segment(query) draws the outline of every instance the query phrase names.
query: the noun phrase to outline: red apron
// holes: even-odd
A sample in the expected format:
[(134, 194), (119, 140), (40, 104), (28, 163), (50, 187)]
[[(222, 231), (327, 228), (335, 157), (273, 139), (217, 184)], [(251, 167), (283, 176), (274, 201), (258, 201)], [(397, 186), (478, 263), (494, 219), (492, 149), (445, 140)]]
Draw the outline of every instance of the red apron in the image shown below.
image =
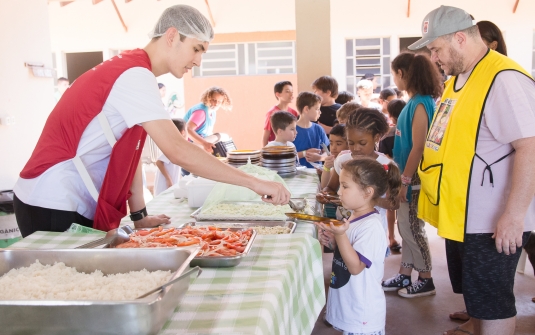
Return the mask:
[[(80, 76), (64, 94), (49, 116), (38, 142), (29, 160), (20, 174), (20, 178), (31, 179), (37, 177), (53, 166), (64, 161), (77, 158), (76, 153), (82, 134), (90, 122), (99, 115), (117, 78), (128, 69), (135, 67), (143, 67), (151, 70), (150, 59), (144, 50), (137, 49), (122, 54), (102, 63)], [(126, 131), (113, 147), (108, 167), (99, 193), (93, 228), (106, 231), (119, 227), (120, 219), (126, 215), (126, 200), (131, 196), (130, 187), (136, 171), (145, 140), (147, 134), (142, 127), (136, 125)]]

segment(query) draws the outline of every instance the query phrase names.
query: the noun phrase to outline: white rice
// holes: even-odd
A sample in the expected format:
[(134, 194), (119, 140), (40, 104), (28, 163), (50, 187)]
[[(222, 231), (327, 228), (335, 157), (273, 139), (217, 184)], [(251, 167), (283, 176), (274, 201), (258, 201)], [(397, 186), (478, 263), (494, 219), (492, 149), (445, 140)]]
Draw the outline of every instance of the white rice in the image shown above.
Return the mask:
[(265, 204), (261, 203), (257, 204), (246, 204), (248, 205), (240, 204), (225, 203), (221, 203), (204, 212), (203, 210), (202, 214), (210, 215), (215, 216), (238, 216), (251, 217), (255, 216), (262, 217), (285, 217), (284, 213), (293, 212), (288, 205), (276, 206), (269, 204)]
[(38, 260), (30, 266), (11, 270), (0, 278), (0, 300), (132, 300), (145, 293), (167, 282), (171, 277), (171, 271), (158, 271), (150, 272), (145, 269), (127, 273), (103, 275), (101, 271), (97, 270), (90, 274), (78, 272), (75, 268), (66, 266), (62, 262), (52, 265), (43, 265)]

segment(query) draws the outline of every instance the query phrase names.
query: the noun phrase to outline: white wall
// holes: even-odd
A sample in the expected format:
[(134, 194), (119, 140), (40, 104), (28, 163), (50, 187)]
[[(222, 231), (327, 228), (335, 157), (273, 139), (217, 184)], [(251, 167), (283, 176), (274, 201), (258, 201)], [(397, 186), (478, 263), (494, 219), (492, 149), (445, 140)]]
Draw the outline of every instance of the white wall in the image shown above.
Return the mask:
[[(91, 0), (78, 0), (66, 6), (60, 7), (59, 2), (51, 2), (48, 7), (52, 45), (52, 49), (55, 53), (58, 70), (58, 76), (66, 76), (65, 53), (76, 52), (102, 51), (105, 60), (109, 58), (110, 49), (126, 50), (136, 48), (143, 48), (149, 41), (148, 34), (153, 28), (159, 17), (166, 8), (176, 4), (186, 4), (196, 8), (209, 18), (208, 10), (204, 0), (188, 0), (184, 1), (168, 0), (138, 0), (127, 3), (117, 0), (116, 4), (129, 31), (125, 31), (110, 0), (93, 5)], [(295, 8), (293, 0), (209, 0), (210, 7), (216, 24), (215, 29), (216, 34), (246, 32), (295, 30)], [(184, 84), (182, 79), (177, 79), (170, 75), (164, 75), (157, 79), (168, 87), (166, 100), (176, 91), (183, 99)]]
[(441, 5), (447, 5), (461, 8), (472, 14), (477, 21), (484, 20), (492, 21), (504, 32), (509, 56), (530, 72), (532, 67), (533, 33), (535, 26), (535, 20), (533, 16), (535, 12), (535, 1), (520, 1), (516, 13), (512, 14), (514, 0), (489, 1), (485, 0), (411, 0), (410, 18), (407, 18), (407, 1), (375, 0), (371, 2), (366, 0), (331, 0), (331, 37), (332, 71), (333, 76), (337, 78), (343, 90), (346, 86), (345, 49), (345, 38), (391, 37), (391, 56), (396, 56), (399, 52), (399, 38), (421, 36), (421, 23), (426, 14)]
[(0, 5), (0, 44), (2, 48), (0, 66), (0, 117), (9, 115), (14, 117), (16, 123), (10, 126), (0, 125), (0, 190), (13, 188), (20, 172), (32, 153), (45, 121), (53, 107), (55, 102), (53, 92), (53, 79), (33, 77), (28, 68), (24, 67), (24, 62), (35, 62), (44, 63), (46, 67), (52, 67), (52, 60), (50, 44), (49, 22), (47, 8), (47, 0), (1, 0)]

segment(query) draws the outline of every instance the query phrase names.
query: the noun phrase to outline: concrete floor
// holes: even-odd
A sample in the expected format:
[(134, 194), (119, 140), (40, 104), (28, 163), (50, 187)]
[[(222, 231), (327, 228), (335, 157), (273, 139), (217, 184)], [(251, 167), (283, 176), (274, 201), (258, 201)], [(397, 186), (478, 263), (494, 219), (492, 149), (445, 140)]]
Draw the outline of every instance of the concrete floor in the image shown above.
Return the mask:
[[(402, 298), (395, 292), (386, 292), (387, 315), (386, 320), (386, 334), (391, 335), (438, 335), (463, 323), (449, 320), (449, 313), (464, 309), (464, 303), (461, 295), (453, 293), (450, 285), (445, 255), (444, 240), (437, 235), (434, 227), (427, 225), (426, 229), (430, 243), (433, 260), (433, 280), (438, 293), (434, 296), (411, 299)], [(531, 300), (535, 295), (535, 279), (532, 267), (528, 259), (524, 274), (517, 273), (515, 281), (515, 290), (517, 313), (517, 324), (515, 334), (520, 335), (535, 334), (535, 304)], [(399, 269), (401, 254), (389, 256), (385, 262), (385, 278), (392, 277)], [(311, 335), (337, 335), (342, 333), (328, 327), (322, 322), (322, 315), (319, 316)], [(324, 254), (324, 272), (325, 278), (330, 278), (332, 254)], [(401, 241), (398, 232), (396, 231), (397, 240)], [(413, 273), (413, 280), (417, 279), (417, 274)]]

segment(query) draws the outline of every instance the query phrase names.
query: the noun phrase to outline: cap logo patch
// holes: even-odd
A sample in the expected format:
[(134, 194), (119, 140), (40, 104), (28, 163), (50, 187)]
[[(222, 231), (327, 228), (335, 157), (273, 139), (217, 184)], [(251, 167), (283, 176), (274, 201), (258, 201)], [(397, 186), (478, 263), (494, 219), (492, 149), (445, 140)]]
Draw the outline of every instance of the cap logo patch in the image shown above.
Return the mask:
[(423, 34), (427, 34), (428, 32), (429, 21), (424, 21), (423, 26)]

